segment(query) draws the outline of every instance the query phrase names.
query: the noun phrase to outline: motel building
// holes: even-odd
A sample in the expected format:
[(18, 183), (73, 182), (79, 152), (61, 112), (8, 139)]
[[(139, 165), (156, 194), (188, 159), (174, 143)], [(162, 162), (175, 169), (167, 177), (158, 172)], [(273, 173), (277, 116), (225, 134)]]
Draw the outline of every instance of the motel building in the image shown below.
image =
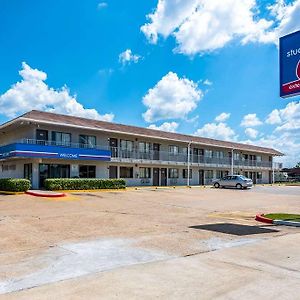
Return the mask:
[(43, 188), (45, 178), (122, 178), (126, 180), (128, 186), (162, 186), (187, 185), (189, 173), (189, 185), (201, 185), (210, 184), (213, 179), (222, 177), (228, 174), (242, 174), (252, 179), (254, 183), (271, 183), (275, 169), (281, 167), (273, 162), (273, 157), (284, 155), (273, 149), (244, 144), (155, 130), (100, 121), (33, 110), (1, 125), (0, 136), (0, 178), (28, 178), (32, 184), (32, 188), (37, 189)]

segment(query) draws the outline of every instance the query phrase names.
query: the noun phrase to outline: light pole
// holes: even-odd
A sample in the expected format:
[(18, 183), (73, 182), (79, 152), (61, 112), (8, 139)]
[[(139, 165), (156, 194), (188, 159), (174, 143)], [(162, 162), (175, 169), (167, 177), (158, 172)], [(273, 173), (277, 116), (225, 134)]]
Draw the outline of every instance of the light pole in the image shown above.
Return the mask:
[(233, 158), (234, 154), (234, 149), (232, 149), (231, 152), (231, 175), (233, 175), (234, 169), (233, 171), (234, 160), (234, 156)]
[(190, 147), (192, 142), (191, 140), (188, 144), (187, 153), (187, 185), (189, 188), (190, 184)]

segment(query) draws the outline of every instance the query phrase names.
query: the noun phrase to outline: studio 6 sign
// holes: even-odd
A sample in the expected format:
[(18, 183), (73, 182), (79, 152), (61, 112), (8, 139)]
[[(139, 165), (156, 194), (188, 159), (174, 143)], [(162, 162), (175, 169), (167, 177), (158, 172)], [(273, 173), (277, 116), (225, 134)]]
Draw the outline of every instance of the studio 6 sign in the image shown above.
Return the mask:
[(295, 96), (300, 94), (300, 31), (298, 31), (280, 38), (279, 45), (280, 69), (280, 97), (288, 97)]

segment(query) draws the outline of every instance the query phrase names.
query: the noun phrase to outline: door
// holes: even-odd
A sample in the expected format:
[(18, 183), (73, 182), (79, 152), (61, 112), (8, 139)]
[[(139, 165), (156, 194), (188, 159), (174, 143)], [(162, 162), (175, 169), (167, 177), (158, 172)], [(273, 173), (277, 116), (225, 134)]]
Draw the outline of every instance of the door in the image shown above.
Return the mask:
[(39, 184), (40, 188), (43, 188), (45, 179), (50, 178), (69, 178), (70, 176), (70, 167), (69, 165), (51, 164), (39, 164)]
[(159, 186), (159, 168), (153, 168), (153, 186)]
[(117, 166), (109, 166), (109, 178), (112, 179), (117, 179), (118, 177), (118, 173)]
[(154, 143), (153, 146), (153, 160), (159, 160), (160, 158), (159, 152), (160, 150), (160, 144)]
[(24, 164), (24, 178), (30, 180), (31, 184), (32, 182), (32, 163), (28, 163), (30, 164)]
[(199, 170), (199, 185), (204, 185), (204, 170)]
[(167, 186), (167, 169), (165, 168), (161, 168), (161, 186)]
[(110, 143), (111, 153), (112, 157), (118, 157), (118, 139), (114, 138), (110, 138), (109, 145)]
[(36, 131), (36, 139), (38, 144), (40, 144), (45, 145), (48, 140), (48, 130), (44, 130), (38, 129)]
[(193, 148), (193, 160), (191, 160), (195, 163), (198, 163), (200, 161), (199, 158), (199, 149), (197, 148)]

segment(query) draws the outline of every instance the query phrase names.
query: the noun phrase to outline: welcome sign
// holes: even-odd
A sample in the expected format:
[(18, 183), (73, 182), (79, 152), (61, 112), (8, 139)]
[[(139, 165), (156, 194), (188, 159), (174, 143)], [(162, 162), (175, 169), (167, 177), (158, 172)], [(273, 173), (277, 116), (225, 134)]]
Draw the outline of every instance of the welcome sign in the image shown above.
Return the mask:
[(300, 94), (300, 30), (291, 34), (281, 37), (279, 41), (279, 48), (280, 70), (280, 97), (288, 97), (295, 96)]

